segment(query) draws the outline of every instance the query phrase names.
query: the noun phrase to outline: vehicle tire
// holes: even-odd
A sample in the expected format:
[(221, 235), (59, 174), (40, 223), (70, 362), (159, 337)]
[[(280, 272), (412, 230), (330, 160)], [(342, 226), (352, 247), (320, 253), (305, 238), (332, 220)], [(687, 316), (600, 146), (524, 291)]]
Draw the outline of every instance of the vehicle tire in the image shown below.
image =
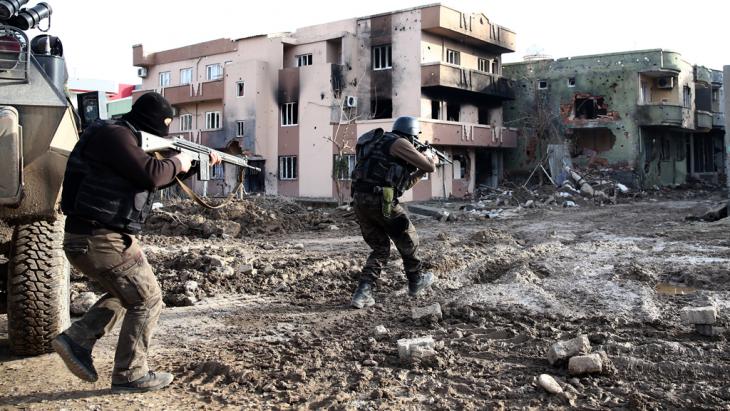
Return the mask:
[(70, 325), (69, 305), (70, 275), (70, 267), (63, 250), (64, 218), (58, 218), (55, 222), (39, 221), (16, 227), (13, 236), (13, 252), (8, 267), (8, 329), (10, 348), (15, 355), (36, 355), (52, 351), (50, 342), (58, 334)]

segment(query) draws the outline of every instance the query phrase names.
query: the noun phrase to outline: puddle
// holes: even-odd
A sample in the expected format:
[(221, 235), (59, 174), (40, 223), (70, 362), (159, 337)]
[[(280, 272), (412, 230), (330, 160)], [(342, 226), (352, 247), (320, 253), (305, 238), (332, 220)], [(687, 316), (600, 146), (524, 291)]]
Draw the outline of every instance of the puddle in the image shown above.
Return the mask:
[(660, 283), (656, 285), (655, 289), (658, 294), (673, 296), (680, 295), (684, 295), (691, 294), (697, 291), (697, 289), (689, 287), (675, 285), (667, 283)]

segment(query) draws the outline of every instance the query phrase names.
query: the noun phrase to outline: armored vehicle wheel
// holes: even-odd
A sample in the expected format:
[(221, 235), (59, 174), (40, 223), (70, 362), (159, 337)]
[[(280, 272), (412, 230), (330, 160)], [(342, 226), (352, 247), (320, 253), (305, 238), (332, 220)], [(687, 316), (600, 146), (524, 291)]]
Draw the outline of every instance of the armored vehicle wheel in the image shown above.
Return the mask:
[(16, 227), (13, 236), (13, 254), (8, 265), (8, 330), (11, 351), (18, 355), (36, 355), (51, 351), (50, 342), (59, 333), (70, 325), (69, 306), (70, 267), (63, 250), (64, 218), (59, 218), (54, 222), (40, 221)]

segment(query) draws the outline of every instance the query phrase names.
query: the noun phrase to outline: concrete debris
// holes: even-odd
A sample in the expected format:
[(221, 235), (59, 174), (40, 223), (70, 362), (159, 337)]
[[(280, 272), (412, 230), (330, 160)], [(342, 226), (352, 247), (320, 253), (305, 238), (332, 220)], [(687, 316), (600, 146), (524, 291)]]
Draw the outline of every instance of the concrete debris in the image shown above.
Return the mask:
[(439, 321), (443, 318), (441, 307), (439, 303), (435, 303), (425, 307), (416, 307), (412, 308), (412, 320), (418, 320), (424, 318), (429, 318), (434, 320)]
[[(435, 347), (435, 343), (432, 336), (423, 337), (408, 339), (401, 339), (397, 341), (399, 357), (402, 362), (410, 362), (413, 358), (413, 352), (416, 347), (420, 347), (420, 349), (424, 349), (433, 350)], [(418, 355), (422, 355), (424, 353), (420, 351)]]
[(199, 288), (199, 284), (195, 281), (190, 280), (185, 282), (184, 286), (185, 294), (191, 296), (195, 296), (195, 295)]
[(711, 337), (715, 337), (719, 336), (725, 332), (724, 328), (706, 324), (695, 324), (695, 332), (703, 336)]
[(251, 275), (256, 273), (256, 270), (252, 264), (241, 264), (243, 265), (239, 266), (238, 271), (240, 274), (247, 275)]
[(97, 295), (92, 292), (82, 292), (76, 297), (72, 300), (70, 307), (71, 314), (78, 316), (85, 314), (91, 306), (93, 306), (99, 298)]
[(573, 201), (565, 201), (567, 202), (563, 203), (563, 207), (567, 208), (571, 208), (578, 207), (578, 205)]
[(388, 335), (389, 331), (384, 325), (377, 325), (374, 330), (374, 334), (379, 337)]
[(369, 359), (365, 359), (362, 364), (363, 366), (372, 367), (377, 367), (378, 365), (378, 364), (375, 360)]
[(437, 353), (435, 349), (423, 346), (416, 346), (411, 348), (410, 357), (411, 355), (411, 360), (422, 359), (430, 357), (435, 356)]
[(443, 209), (422, 205), (410, 204), (408, 206), (408, 210), (413, 213), (426, 216), (431, 217), (438, 220), (443, 222), (448, 220), (450, 216), (449, 212)]
[(591, 346), (587, 335), (581, 335), (573, 339), (565, 341), (560, 341), (552, 345), (547, 354), (547, 358), (551, 365), (555, 365), (557, 363), (568, 359), (576, 355), (589, 353), (591, 350)]
[(298, 244), (294, 244), (293, 247), (296, 250), (304, 250), (304, 244), (300, 243), (296, 243)]
[(717, 317), (717, 312), (714, 306), (706, 306), (704, 307), (685, 307), (680, 313), (680, 317), (684, 323), (691, 325), (701, 324), (704, 325), (711, 325), (716, 323)]
[(592, 354), (577, 356), (570, 358), (568, 365), (568, 372), (572, 375), (580, 375), (597, 373), (601, 373), (603, 369), (603, 361), (601, 355), (597, 353)]
[(540, 386), (545, 389), (548, 393), (555, 394), (559, 394), (563, 392), (563, 390), (561, 387), (553, 377), (547, 374), (541, 374), (538, 379)]

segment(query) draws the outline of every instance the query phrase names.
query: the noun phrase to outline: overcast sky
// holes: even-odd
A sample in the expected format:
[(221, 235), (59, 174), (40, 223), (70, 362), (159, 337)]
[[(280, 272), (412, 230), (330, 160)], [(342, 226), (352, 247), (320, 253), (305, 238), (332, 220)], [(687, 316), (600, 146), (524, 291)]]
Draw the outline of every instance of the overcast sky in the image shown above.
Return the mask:
[[(53, 8), (51, 34), (59, 36), (63, 42), (68, 67), (72, 77), (100, 79), (135, 83), (140, 82), (132, 65), (132, 44), (142, 43), (147, 53), (223, 37), (234, 38), (257, 34), (291, 31), (301, 27), (431, 3), (427, 0), (305, 1), (264, 0), (242, 1), (206, 0), (202, 1), (160, 0), (46, 0)], [(638, 49), (661, 48), (678, 51), (690, 62), (718, 69), (730, 62), (730, 1), (694, 0), (680, 3), (666, 0), (616, 0), (600, 2), (569, 0), (536, 1), (518, 0), (454, 0), (442, 2), (460, 10), (484, 12), (491, 21), (515, 31), (517, 35), (517, 52), (504, 55), (504, 61), (520, 61), (523, 55), (537, 52), (560, 57)]]

